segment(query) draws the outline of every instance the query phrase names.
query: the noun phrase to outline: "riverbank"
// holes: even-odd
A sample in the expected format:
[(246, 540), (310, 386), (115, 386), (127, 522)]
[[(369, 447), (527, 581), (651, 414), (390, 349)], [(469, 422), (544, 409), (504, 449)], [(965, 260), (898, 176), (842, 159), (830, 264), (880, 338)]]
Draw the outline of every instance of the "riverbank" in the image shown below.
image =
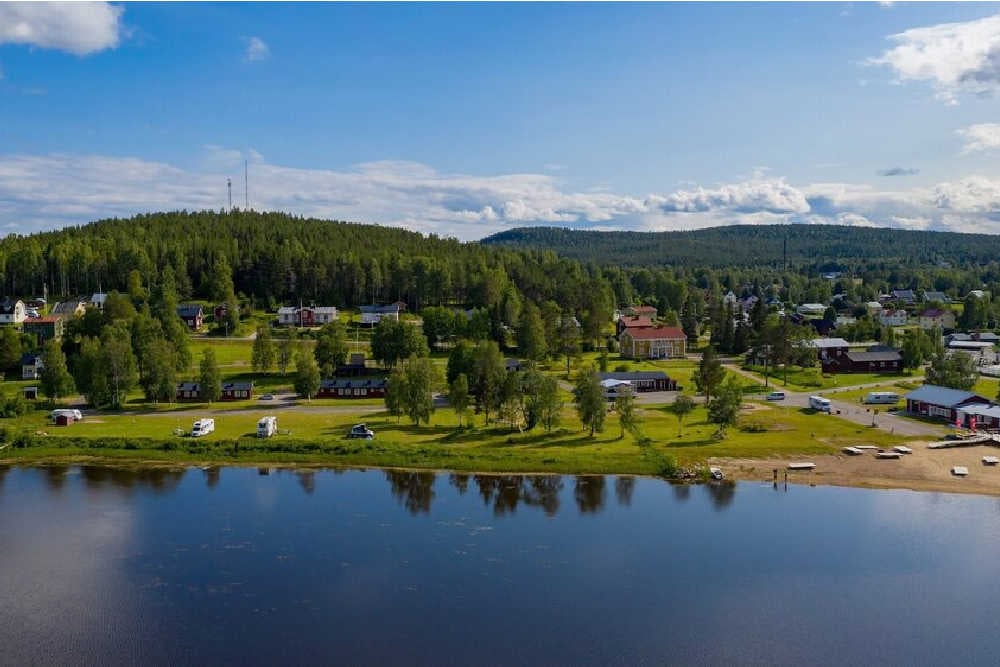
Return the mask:
[[(1000, 496), (1000, 466), (984, 466), (981, 457), (1000, 455), (998, 447), (984, 446), (928, 450), (927, 443), (908, 443), (914, 452), (897, 460), (879, 460), (869, 453), (856, 456), (840, 454), (791, 459), (781, 458), (742, 459), (738, 458), (713, 458), (708, 462), (723, 469), (728, 479), (772, 483), (774, 469), (778, 469), (778, 482), (784, 483), (786, 470), (789, 483), (885, 489), (905, 489), (917, 491), (959, 493)], [(811, 471), (788, 471), (788, 462), (804, 460), (815, 463), (817, 467)], [(969, 472), (967, 477), (959, 477), (951, 474), (952, 466), (965, 466)]]

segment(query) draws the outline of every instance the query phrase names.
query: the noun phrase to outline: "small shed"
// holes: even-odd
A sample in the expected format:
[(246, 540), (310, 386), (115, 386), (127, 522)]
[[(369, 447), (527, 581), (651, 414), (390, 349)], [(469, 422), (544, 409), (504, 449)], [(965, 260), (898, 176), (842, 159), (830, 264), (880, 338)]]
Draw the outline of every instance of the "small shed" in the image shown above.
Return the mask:
[(38, 386), (27, 386), (22, 389), (23, 395), (25, 399), (30, 400), (36, 400), (38, 396)]
[(74, 421), (73, 417), (69, 415), (65, 414), (60, 414), (56, 416), (55, 421), (55, 426), (66, 426), (71, 425)]

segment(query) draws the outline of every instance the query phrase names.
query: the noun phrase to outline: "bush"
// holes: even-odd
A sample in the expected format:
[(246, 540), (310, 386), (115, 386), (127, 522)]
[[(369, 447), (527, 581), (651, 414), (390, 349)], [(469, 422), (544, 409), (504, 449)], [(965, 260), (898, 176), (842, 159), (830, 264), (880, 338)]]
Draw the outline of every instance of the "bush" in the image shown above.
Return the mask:
[(614, 367), (614, 372), (628, 372), (630, 369), (629, 364), (619, 364)]
[(768, 431), (766, 424), (754, 421), (745, 421), (739, 425), (740, 431), (748, 433), (763, 433)]

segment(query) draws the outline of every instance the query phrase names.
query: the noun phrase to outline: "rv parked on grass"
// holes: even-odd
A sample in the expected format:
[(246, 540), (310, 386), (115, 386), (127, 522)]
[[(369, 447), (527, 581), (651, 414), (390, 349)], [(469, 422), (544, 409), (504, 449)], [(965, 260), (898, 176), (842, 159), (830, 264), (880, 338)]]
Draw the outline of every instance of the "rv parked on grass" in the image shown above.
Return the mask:
[(257, 424), (257, 437), (262, 438), (267, 438), (277, 434), (277, 420), (275, 416), (265, 416), (260, 419)]
[(215, 428), (215, 423), (213, 418), (205, 418), (194, 422), (191, 432), (191, 437), (199, 437), (214, 432)]
[(50, 419), (54, 421), (60, 416), (64, 416), (72, 419), (75, 421), (80, 421), (83, 417), (81, 411), (77, 409), (55, 409), (50, 414)]

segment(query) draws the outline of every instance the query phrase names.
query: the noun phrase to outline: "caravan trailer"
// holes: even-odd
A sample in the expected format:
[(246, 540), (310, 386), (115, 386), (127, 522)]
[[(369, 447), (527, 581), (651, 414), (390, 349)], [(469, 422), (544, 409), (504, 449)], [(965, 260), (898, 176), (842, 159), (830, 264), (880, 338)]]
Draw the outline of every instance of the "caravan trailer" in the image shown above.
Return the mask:
[(257, 437), (262, 438), (267, 438), (273, 436), (277, 433), (277, 421), (275, 416), (265, 416), (260, 419), (257, 424)]
[(205, 418), (194, 422), (191, 432), (191, 437), (200, 437), (208, 434), (214, 432), (215, 428), (215, 421), (211, 418)]
[(895, 392), (879, 391), (874, 391), (867, 394), (863, 401), (866, 404), (887, 404), (894, 405), (898, 403), (901, 397)]
[(809, 396), (809, 407), (817, 411), (831, 413), (831, 400), (818, 396)]

